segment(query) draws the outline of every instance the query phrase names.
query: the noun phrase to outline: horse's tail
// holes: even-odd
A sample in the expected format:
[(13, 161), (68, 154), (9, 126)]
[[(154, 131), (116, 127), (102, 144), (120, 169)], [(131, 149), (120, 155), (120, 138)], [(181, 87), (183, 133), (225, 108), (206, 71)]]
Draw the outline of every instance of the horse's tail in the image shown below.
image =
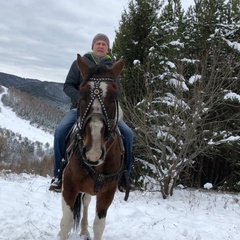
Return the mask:
[(78, 232), (78, 231), (80, 227), (81, 210), (82, 198), (82, 193), (79, 193), (77, 197), (75, 202), (73, 211), (74, 223), (74, 231), (77, 232)]

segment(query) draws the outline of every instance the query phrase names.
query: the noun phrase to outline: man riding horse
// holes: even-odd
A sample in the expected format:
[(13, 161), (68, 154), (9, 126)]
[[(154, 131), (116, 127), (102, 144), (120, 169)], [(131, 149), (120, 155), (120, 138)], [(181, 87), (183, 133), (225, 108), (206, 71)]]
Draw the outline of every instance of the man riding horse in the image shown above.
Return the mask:
[[(67, 96), (71, 97), (71, 108), (69, 112), (67, 112), (55, 131), (54, 138), (54, 178), (53, 178), (49, 189), (50, 191), (61, 192), (62, 182), (62, 176), (63, 168), (65, 165), (66, 143), (66, 139), (69, 133), (77, 119), (77, 107), (79, 100), (80, 96), (79, 91), (79, 86), (83, 80), (80, 72), (77, 66), (76, 59), (72, 64), (65, 81), (63, 89)], [(86, 53), (83, 57), (89, 66), (89, 67), (93, 67), (97, 65), (103, 64), (110, 68), (113, 64), (113, 61), (108, 53), (110, 44), (109, 39), (105, 34), (99, 33), (93, 38), (92, 45), (92, 52)], [(122, 119), (118, 121), (118, 127), (122, 135), (125, 150), (124, 159), (124, 164), (128, 174), (127, 178), (131, 177), (130, 176), (132, 161), (132, 155), (133, 133), (127, 124), (126, 124)], [(120, 189), (125, 190), (124, 182), (123, 180)], [(120, 87), (120, 78), (118, 78), (118, 84)]]

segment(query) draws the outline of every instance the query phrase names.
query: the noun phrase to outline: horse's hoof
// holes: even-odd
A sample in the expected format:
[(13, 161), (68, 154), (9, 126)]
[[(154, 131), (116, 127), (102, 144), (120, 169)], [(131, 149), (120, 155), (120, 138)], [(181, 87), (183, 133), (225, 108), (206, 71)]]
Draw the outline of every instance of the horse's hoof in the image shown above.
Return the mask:
[(91, 240), (91, 237), (86, 235), (80, 235), (80, 239), (83, 240)]

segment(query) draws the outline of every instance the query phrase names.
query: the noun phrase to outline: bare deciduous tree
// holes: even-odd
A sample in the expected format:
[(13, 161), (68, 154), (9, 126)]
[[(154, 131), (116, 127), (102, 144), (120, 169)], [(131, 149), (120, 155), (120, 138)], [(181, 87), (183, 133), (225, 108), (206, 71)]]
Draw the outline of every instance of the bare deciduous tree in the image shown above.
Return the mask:
[[(164, 75), (154, 81), (154, 87), (147, 87), (147, 93), (145, 98), (139, 104), (134, 107), (126, 104), (127, 119), (134, 126), (135, 132), (135, 150), (137, 158), (142, 164), (142, 168), (138, 169), (145, 176), (140, 179), (142, 179), (152, 176), (151, 180), (161, 191), (163, 198), (166, 198), (173, 193), (173, 188), (180, 174), (187, 165), (191, 165), (198, 156), (203, 156), (210, 153), (212, 148), (227, 137), (230, 130), (229, 122), (234, 121), (239, 117), (239, 111), (232, 115), (228, 115), (227, 103), (225, 97), (228, 91), (232, 90), (236, 84), (237, 78), (232, 78), (232, 72), (237, 66), (234, 54), (228, 56), (228, 62), (223, 64), (223, 56), (219, 54), (221, 45), (218, 45), (218, 49), (212, 47), (208, 50), (212, 53), (206, 56), (196, 65), (199, 69), (199, 74), (192, 77), (190, 81), (184, 78), (183, 74), (178, 73), (181, 69), (181, 64), (176, 63), (176, 71)], [(158, 85), (163, 86), (164, 81), (165, 91), (158, 89)], [(239, 109), (240, 105), (238, 104), (237, 109)], [(145, 183), (150, 180), (144, 180)], [(157, 81), (161, 81), (160, 85)]]

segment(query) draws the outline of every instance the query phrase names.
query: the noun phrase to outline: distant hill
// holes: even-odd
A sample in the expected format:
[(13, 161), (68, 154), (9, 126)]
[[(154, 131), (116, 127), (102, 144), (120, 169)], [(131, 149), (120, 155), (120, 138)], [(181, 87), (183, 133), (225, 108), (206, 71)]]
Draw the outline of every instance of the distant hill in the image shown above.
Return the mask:
[(63, 83), (59, 83), (53, 82), (42, 81), (35, 79), (22, 78), (17, 76), (1, 72), (0, 73), (0, 85), (9, 88), (13, 87), (18, 89), (29, 94), (42, 100), (64, 111), (64, 112), (69, 110), (70, 103), (70, 99), (67, 97), (63, 91)]

